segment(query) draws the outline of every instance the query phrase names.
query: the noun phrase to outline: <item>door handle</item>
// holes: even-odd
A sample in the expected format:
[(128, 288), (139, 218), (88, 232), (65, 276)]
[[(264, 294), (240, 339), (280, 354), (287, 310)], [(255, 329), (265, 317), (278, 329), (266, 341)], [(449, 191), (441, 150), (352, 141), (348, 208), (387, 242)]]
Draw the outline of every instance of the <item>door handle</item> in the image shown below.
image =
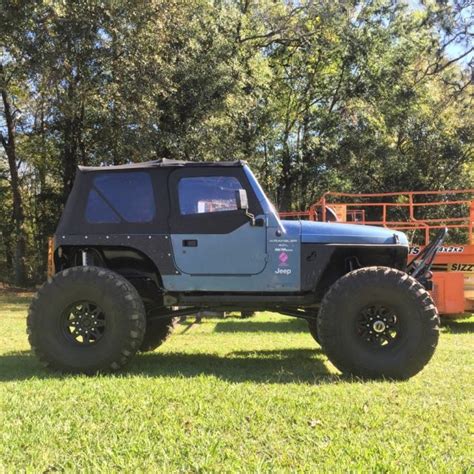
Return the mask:
[(183, 248), (184, 247), (197, 247), (198, 245), (198, 241), (195, 239), (186, 239), (182, 241)]

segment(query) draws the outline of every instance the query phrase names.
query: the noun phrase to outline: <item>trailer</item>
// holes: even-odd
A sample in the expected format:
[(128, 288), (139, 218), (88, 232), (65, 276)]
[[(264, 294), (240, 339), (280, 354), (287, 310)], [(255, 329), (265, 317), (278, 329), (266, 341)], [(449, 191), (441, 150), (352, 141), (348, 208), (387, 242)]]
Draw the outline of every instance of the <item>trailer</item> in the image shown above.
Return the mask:
[(305, 211), (280, 212), (281, 217), (287, 219), (301, 219), (313, 221), (334, 221), (353, 224), (382, 226), (386, 228), (404, 231), (410, 238), (410, 259), (414, 258), (422, 252), (440, 229), (447, 228), (449, 233), (446, 241), (438, 250), (433, 263), (433, 287), (432, 294), (441, 315), (448, 318), (454, 318), (465, 313), (474, 313), (474, 188), (464, 190), (422, 191), (359, 194), (351, 193), (327, 192)]

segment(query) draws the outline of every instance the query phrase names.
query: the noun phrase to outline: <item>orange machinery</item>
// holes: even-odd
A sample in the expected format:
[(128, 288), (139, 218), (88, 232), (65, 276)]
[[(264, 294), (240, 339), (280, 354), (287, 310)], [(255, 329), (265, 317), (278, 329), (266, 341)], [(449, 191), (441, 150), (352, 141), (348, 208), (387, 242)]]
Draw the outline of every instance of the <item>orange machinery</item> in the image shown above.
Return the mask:
[(348, 223), (366, 225), (376, 225), (403, 231), (407, 233), (411, 242), (410, 254), (413, 258), (429, 243), (435, 232), (447, 227), (449, 231), (447, 242), (440, 247), (433, 264), (433, 296), (441, 315), (452, 318), (461, 313), (474, 311), (474, 189), (467, 190), (431, 191), (367, 194), (358, 194), (327, 192), (306, 211), (286, 212), (279, 213), (282, 218), (295, 218), (326, 221), (331, 220)]

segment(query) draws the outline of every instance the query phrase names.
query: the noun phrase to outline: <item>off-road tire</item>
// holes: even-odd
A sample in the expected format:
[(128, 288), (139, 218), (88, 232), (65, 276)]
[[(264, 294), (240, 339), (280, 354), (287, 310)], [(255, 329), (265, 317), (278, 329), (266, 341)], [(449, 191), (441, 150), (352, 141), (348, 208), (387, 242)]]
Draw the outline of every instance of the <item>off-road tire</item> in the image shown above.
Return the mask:
[(318, 330), (318, 326), (317, 317), (316, 319), (312, 319), (308, 320), (308, 325), (309, 331), (314, 340), (320, 345), (321, 345), (320, 336), (319, 338)]
[[(145, 310), (141, 299), (135, 288), (124, 278), (115, 272), (100, 267), (85, 266), (71, 268), (58, 273), (41, 288), (32, 301), (27, 318), (27, 331), (32, 349), (44, 365), (62, 372), (93, 374), (99, 372), (108, 372), (120, 369), (131, 359), (141, 345), (145, 330)], [(101, 308), (104, 322), (100, 339), (88, 345), (75, 340), (68, 331), (69, 322), (64, 323), (64, 319), (69, 319), (70, 306), (85, 301)]]
[[(406, 379), (420, 372), (431, 358), (437, 345), (439, 334), (439, 318), (437, 310), (429, 294), (420, 283), (402, 271), (385, 267), (367, 267), (350, 272), (338, 280), (329, 290), (323, 299), (317, 321), (317, 331), (323, 349), (331, 362), (343, 373), (364, 378)], [(370, 305), (384, 305), (392, 309), (399, 332), (390, 342), (389, 346), (373, 347), (363, 335), (365, 330), (360, 328), (360, 314), (366, 315), (366, 308), (378, 307)]]
[[(147, 320), (145, 334), (140, 349), (141, 352), (148, 352), (153, 351), (164, 343), (170, 336), (179, 322), (180, 317), (171, 317), (164, 319)], [(146, 315), (148, 316), (152, 316), (152, 311)]]

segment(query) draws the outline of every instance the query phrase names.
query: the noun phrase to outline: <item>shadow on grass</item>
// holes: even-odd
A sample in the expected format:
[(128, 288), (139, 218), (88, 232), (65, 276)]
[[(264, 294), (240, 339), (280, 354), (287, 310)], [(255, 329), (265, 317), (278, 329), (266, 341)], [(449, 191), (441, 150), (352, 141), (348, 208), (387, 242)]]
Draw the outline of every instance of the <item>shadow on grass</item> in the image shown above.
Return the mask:
[(456, 334), (468, 334), (474, 332), (474, 321), (470, 321), (459, 319), (461, 320), (442, 320), (441, 326), (442, 330), (444, 327), (447, 331), (445, 332)]
[[(202, 375), (211, 375), (223, 380), (234, 382), (284, 383), (303, 383), (320, 384), (335, 383), (341, 380), (341, 377), (328, 372), (320, 349), (290, 349), (284, 350), (249, 351), (236, 351), (224, 356), (212, 354), (176, 352), (164, 353), (156, 352), (147, 354), (137, 355), (130, 364), (120, 375), (154, 377), (198, 377)], [(66, 379), (71, 376), (56, 373), (43, 368), (32, 354), (26, 351), (8, 353), (0, 357), (0, 381), (16, 381), (28, 379), (35, 377), (42, 379)]]
[(290, 349), (286, 350), (246, 351), (236, 351), (224, 356), (201, 353), (162, 353), (158, 352), (144, 355), (135, 359), (131, 368), (131, 373), (149, 376), (194, 377), (202, 375), (212, 375), (221, 379), (233, 382), (245, 382), (249, 381), (265, 383), (283, 383), (303, 382), (319, 384), (339, 380), (339, 376), (331, 375), (325, 366), (322, 352), (318, 349)]
[(215, 327), (214, 331), (223, 333), (246, 332), (308, 332), (308, 327), (306, 322), (295, 318), (282, 321), (254, 321), (244, 320), (232, 321), (218, 322)]

